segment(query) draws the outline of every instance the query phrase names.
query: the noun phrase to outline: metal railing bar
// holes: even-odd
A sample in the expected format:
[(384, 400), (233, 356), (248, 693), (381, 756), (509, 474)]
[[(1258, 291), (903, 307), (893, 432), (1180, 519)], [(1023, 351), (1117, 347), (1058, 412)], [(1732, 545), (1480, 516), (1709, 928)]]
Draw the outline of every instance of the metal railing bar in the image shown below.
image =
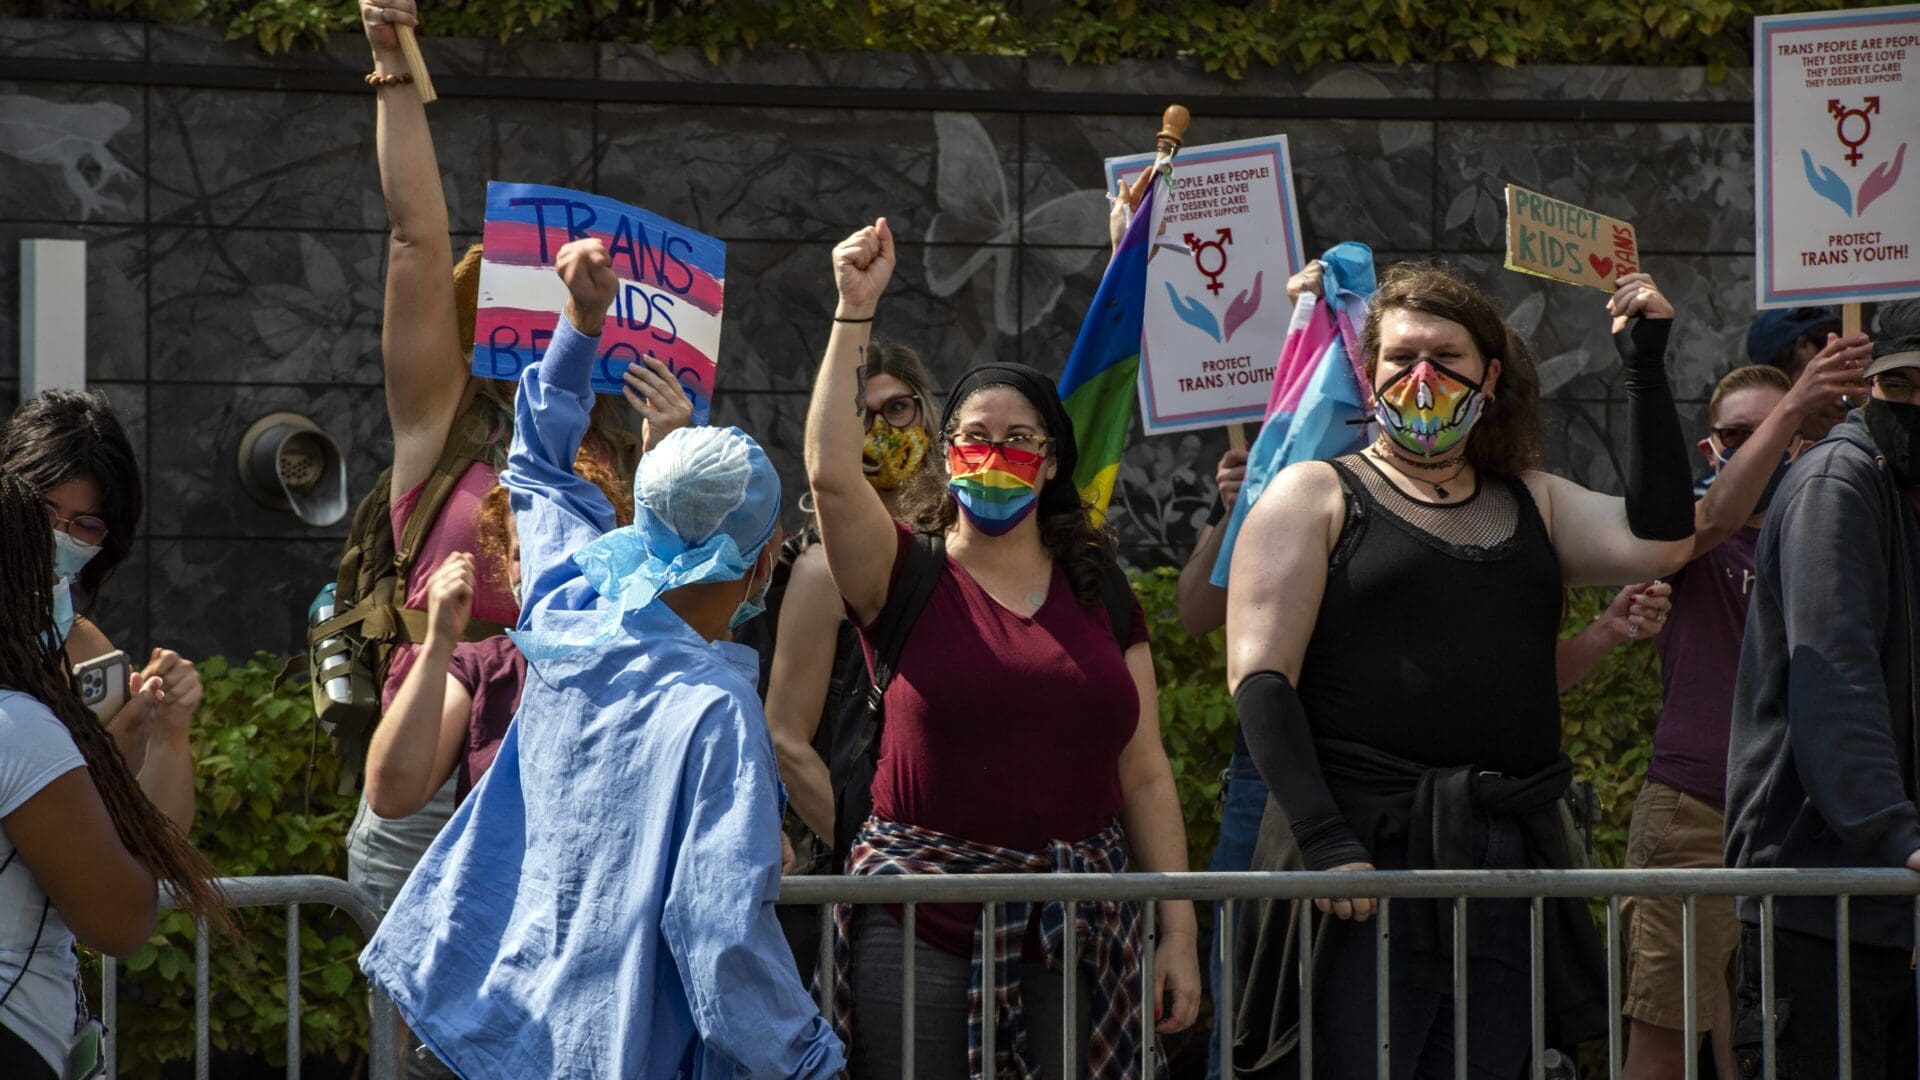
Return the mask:
[(1836, 942), (1837, 989), (1838, 1080), (1850, 1080), (1853, 1074), (1851, 1029), (1850, 948), (1850, 912), (1849, 897), (1843, 894), (1836, 897)]
[(995, 1080), (996, 1073), (998, 1008), (997, 1007), (995, 958), (998, 903), (986, 902), (982, 909), (981, 959), (982, 969), (982, 1000), (985, 1013), (983, 1020), (983, 1080)]
[(1457, 897), (1452, 904), (1453, 938), (1453, 1000), (1456, 1080), (1469, 1080), (1468, 1040), (1468, 938), (1467, 899)]
[(1142, 903), (1142, 939), (1141, 974), (1142, 982), (1141, 1037), (1140, 1056), (1142, 1075), (1146, 1077), (1156, 1077), (1154, 1064), (1156, 1015), (1162, 1004), (1155, 992), (1155, 972), (1154, 963), (1157, 944), (1157, 928), (1156, 924), (1157, 904), (1150, 900)]
[(1686, 1049), (1683, 1065), (1684, 1080), (1698, 1080), (1698, 1049), (1697, 1042), (1699, 1017), (1697, 1012), (1698, 974), (1695, 952), (1697, 945), (1697, 896), (1686, 896), (1683, 901), (1683, 931), (1682, 936), (1683, 958), (1683, 1045)]
[(1777, 1076), (1776, 1049), (1777, 1022), (1774, 989), (1775, 974), (1774, 935), (1774, 897), (1766, 896), (1762, 898), (1760, 913), (1761, 1000), (1763, 1027), (1763, 1076), (1768, 1080), (1773, 1080)]
[[(818, 926), (819, 943), (817, 948), (816, 967), (817, 1006), (822, 1016), (831, 1022), (834, 1012), (835, 979), (837, 975), (835, 960), (837, 925), (834, 916), (834, 905), (830, 902), (819, 903)], [(783, 880), (782, 895), (787, 891)]]
[(194, 952), (195, 984), (194, 998), (195, 1020), (195, 1066), (196, 1080), (210, 1080), (211, 1071), (210, 1054), (210, 968), (208, 942), (208, 926), (196, 918)]
[[(1218, 1057), (1223, 1075), (1232, 1075), (1232, 1055), (1235, 1012), (1235, 948), (1234, 933), (1235, 901), (1228, 899), (1220, 902), (1216, 917), (1215, 932), (1220, 976), (1214, 989), (1215, 1003), (1215, 1033), (1218, 1045)], [(1069, 1059), (1067, 1073), (1072, 1076), (1072, 1063)]]
[(1390, 940), (1389, 904), (1382, 899), (1376, 912), (1375, 955), (1376, 992), (1375, 997), (1376, 1073), (1378, 1080), (1392, 1080), (1391, 1049)]
[(917, 942), (917, 903), (909, 902), (903, 905), (902, 919), (903, 961), (902, 1023), (901, 1028), (902, 1045), (901, 1072), (902, 1080), (914, 1080), (917, 1052), (916, 1028), (917, 1024), (917, 992), (916, 964)]
[(1620, 1080), (1623, 1050), (1621, 945), (1621, 899), (1616, 895), (1607, 898), (1606, 918), (1608, 1031), (1607, 1054), (1609, 1080)]
[(1315, 1015), (1312, 973), (1313, 925), (1315, 911), (1311, 905), (1301, 904), (1297, 921), (1297, 949), (1299, 989), (1299, 1040), (1301, 1067), (1299, 1075), (1303, 1077), (1314, 1077), (1314, 1039)]
[[(908, 900), (948, 903), (1095, 901), (1309, 899), (1343, 896), (1353, 885), (1346, 873), (1330, 872), (1232, 872), (1089, 874), (954, 874), (867, 876), (805, 876), (783, 879), (781, 903), (812, 905), (830, 902), (898, 904)], [(1920, 876), (1899, 867), (1834, 870), (1471, 870), (1375, 871), (1368, 874), (1368, 891), (1382, 898), (1588, 898), (1610, 896), (1837, 896), (1920, 896)]]
[(1075, 1076), (1080, 1053), (1077, 1022), (1079, 966), (1079, 945), (1077, 929), (1077, 904), (1069, 900), (1064, 904), (1063, 967), (1066, 976), (1063, 987), (1063, 1069), (1066, 1076)]
[(1532, 899), (1530, 910), (1530, 969), (1531, 991), (1530, 1013), (1532, 1074), (1536, 1080), (1545, 1080), (1545, 984), (1544, 961), (1544, 899), (1537, 896)]
[(301, 1037), (300, 968), (301, 948), (298, 903), (288, 903), (286, 907), (286, 947), (285, 964), (287, 1028), (286, 1040), (287, 1072), (288, 1080), (299, 1080), (301, 1067)]
[(103, 1052), (107, 1077), (117, 1077), (117, 978), (118, 962), (113, 956), (102, 953), (102, 1005), (101, 1014), (105, 1035)]

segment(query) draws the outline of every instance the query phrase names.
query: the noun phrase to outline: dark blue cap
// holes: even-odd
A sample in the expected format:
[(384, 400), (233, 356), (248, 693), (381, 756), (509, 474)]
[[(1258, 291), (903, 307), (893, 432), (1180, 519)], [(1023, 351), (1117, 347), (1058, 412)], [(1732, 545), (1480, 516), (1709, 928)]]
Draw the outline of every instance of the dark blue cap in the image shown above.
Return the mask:
[(1787, 370), (1790, 366), (1792, 348), (1805, 336), (1824, 346), (1826, 332), (1838, 333), (1841, 328), (1840, 318), (1830, 309), (1821, 307), (1796, 307), (1764, 311), (1751, 322), (1747, 337), (1747, 354), (1750, 363), (1769, 365)]

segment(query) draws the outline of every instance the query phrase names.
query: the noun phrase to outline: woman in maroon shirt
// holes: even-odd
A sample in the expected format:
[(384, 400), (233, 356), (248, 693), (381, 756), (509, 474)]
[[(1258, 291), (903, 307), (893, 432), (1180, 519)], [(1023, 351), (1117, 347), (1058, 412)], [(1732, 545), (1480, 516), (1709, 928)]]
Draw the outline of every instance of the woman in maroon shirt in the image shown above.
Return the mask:
[[(1050, 379), (1017, 364), (990, 364), (969, 372), (954, 386), (938, 435), (952, 476), (929, 468), (902, 508), (911, 526), (896, 523), (863, 475), (856, 395), (875, 310), (896, 262), (892, 234), (883, 218), (834, 249), (839, 305), (806, 423), (806, 463), (828, 565), (867, 646), (917, 530), (944, 540), (943, 568), (888, 686), (870, 819), (850, 856), (849, 873), (1118, 871), (1127, 865), (1120, 840), (1148, 872), (1186, 871), (1184, 827), (1160, 733), (1150, 651), (1137, 602), (1125, 652), (1119, 647), (1099, 583), (1114, 570), (1112, 537), (1094, 526), (1071, 481), (1074, 434)], [(929, 1079), (978, 1075), (982, 1026), (995, 1023), (999, 1069), (1016, 1059), (1049, 1075), (1138, 1076), (1140, 922), (1135, 905), (1085, 903), (1079, 907), (1081, 1032), (1083, 1067), (1069, 1071), (1061, 1057), (1062, 975), (1044, 963), (1059, 956), (1064, 906), (1004, 904), (1004, 935), (979, 942), (978, 907), (922, 907), (916, 927), (916, 1074)], [(900, 1072), (902, 927), (884, 910), (864, 909), (841, 925), (851, 928), (852, 1065), (855, 1076), (892, 1077)], [(1196, 1017), (1199, 991), (1193, 907), (1186, 901), (1161, 901), (1152, 1008), (1160, 1033), (1183, 1029)], [(969, 1015), (970, 958), (982, 945), (1004, 992), (989, 1016)]]

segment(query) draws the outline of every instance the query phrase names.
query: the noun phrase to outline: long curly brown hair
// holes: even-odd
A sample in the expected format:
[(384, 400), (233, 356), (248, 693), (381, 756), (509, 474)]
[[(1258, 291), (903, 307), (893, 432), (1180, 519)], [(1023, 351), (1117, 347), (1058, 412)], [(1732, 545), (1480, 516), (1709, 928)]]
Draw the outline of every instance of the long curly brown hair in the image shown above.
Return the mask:
[(1512, 477), (1538, 466), (1544, 454), (1539, 381), (1532, 354), (1525, 341), (1507, 325), (1488, 296), (1443, 264), (1430, 262), (1397, 263), (1382, 276), (1368, 312), (1362, 341), (1370, 390), (1380, 353), (1383, 315), (1393, 310), (1410, 310), (1442, 318), (1463, 326), (1486, 361), (1500, 360), (1501, 371), (1495, 391), (1466, 440), (1465, 459), (1478, 470)]
[[(1104, 572), (1117, 565), (1117, 545), (1110, 527), (1095, 522), (1093, 512), (1073, 485), (1072, 478), (1062, 472), (1042, 485), (1035, 514), (1043, 547), (1064, 570), (1077, 601), (1085, 608), (1096, 609), (1103, 605), (1099, 583)], [(929, 454), (927, 464), (912, 478), (902, 492), (899, 508), (902, 520), (918, 532), (942, 536), (959, 521), (959, 505), (948, 487), (949, 475), (945, 454)], [(1008, 383), (990, 383), (973, 388), (967, 397), (998, 386), (1019, 390)], [(965, 398), (950, 405), (956, 416), (965, 404)], [(943, 447), (951, 432), (939, 432)]]
[(53, 538), (47, 512), (37, 488), (10, 472), (0, 471), (0, 688), (21, 692), (45, 705), (62, 722), (77, 747), (123, 845), (157, 879), (171, 883), (183, 907), (223, 935), (234, 931), (213, 867), (150, 800), (104, 726), (84, 702), (68, 668), (63, 647), (55, 636), (52, 612)]
[[(496, 483), (481, 500), (476, 531), (476, 546), (482, 572), (501, 584), (509, 583), (508, 565), (511, 543), (509, 520), (511, 513), (508, 488)], [(613, 472), (606, 460), (607, 452), (590, 437), (577, 453), (574, 468), (575, 474), (598, 487), (614, 507), (616, 524), (620, 526), (631, 524), (634, 516), (631, 487)]]

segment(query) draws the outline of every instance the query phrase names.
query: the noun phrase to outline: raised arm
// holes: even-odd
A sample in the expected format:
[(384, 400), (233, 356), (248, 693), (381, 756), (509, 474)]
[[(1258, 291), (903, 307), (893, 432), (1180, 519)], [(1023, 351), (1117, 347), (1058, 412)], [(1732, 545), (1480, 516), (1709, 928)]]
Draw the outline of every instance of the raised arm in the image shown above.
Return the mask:
[(618, 286), (605, 247), (598, 239), (569, 242), (556, 256), (557, 271), (571, 292), (566, 309), (540, 362), (522, 372), (509, 464), (500, 481), (510, 490), (526, 593), (522, 605), (523, 622), (539, 598), (579, 573), (570, 557), (583, 546), (615, 527), (614, 509), (601, 489), (575, 472), (573, 465), (588, 427), (593, 401), (591, 379), (600, 329)]
[[(744, 727), (756, 721), (726, 705), (726, 715), (709, 717), (695, 733), (681, 787), (683, 829), (660, 928), (687, 992), (693, 1020), (706, 1046), (733, 1061), (742, 1076), (826, 1080), (845, 1068), (844, 1051), (801, 984), (775, 912), (783, 854), (774, 760)], [(707, 1068), (702, 1075), (722, 1075), (722, 1070)]]
[(824, 553), (816, 544), (796, 558), (780, 610), (776, 649), (769, 676), (765, 710), (780, 770), (793, 809), (810, 830), (830, 843), (834, 834), (835, 808), (829, 767), (813, 746), (832, 677), (840, 627), (844, 619), (842, 600), (827, 567)]
[(872, 321), (897, 259), (893, 236), (884, 217), (859, 230), (834, 249), (833, 264), (839, 298), (826, 351), (809, 406), (805, 436), (805, 461), (819, 529), (833, 578), (848, 606), (863, 625), (873, 622), (884, 606), (897, 548), (892, 521), (879, 495), (866, 480), (861, 461), (863, 432), (855, 406), (860, 397), (866, 348), (872, 336)]
[[(1195, 547), (1179, 576), (1177, 588), (1178, 610), (1182, 626), (1190, 635), (1199, 636), (1207, 634), (1224, 625), (1226, 619), (1227, 591), (1211, 583), (1211, 574), (1223, 544), (1225, 518), (1207, 524), (1196, 539)], [(1248, 455), (1246, 450), (1230, 449), (1224, 453), (1217, 466), (1216, 481), (1222, 502), (1227, 512), (1231, 512), (1245, 478)]]
[(1691, 555), (1694, 559), (1714, 548), (1750, 520), (1783, 454), (1788, 452), (1808, 418), (1830, 411), (1845, 394), (1864, 398), (1866, 387), (1861, 374), (1871, 355), (1871, 342), (1864, 334), (1843, 338), (1830, 334), (1827, 346), (1808, 363), (1803, 373), (1731, 459), (1723, 464), (1705, 496), (1696, 503), (1696, 528)]
[(456, 645), (464, 639), (476, 584), (472, 555), (460, 552), (450, 554), (435, 570), (429, 584), (429, 624), (427, 637), (419, 655), (375, 730), (367, 756), (365, 795), (373, 813), (388, 819), (404, 818), (425, 807), (453, 772), (470, 728), (472, 697), (448, 672)]
[[(468, 363), (459, 344), (452, 279), (453, 265), (446, 200), (423, 104), (411, 85), (378, 88), (376, 142), (380, 179), (391, 225), (382, 332), (388, 412), (394, 435), (393, 494), (395, 500), (426, 478), (439, 456), (466, 383)], [(398, 43), (397, 26), (418, 26), (416, 0), (360, 0), (360, 12), (378, 75), (408, 73), (408, 65)]]
[[(79, 942), (122, 959), (145, 945), (153, 929), (159, 905), (155, 876), (124, 845), (89, 771), (80, 765), (46, 784), (0, 821), (24, 863)], [(9, 913), (15, 920), (33, 917), (30, 913)]]

